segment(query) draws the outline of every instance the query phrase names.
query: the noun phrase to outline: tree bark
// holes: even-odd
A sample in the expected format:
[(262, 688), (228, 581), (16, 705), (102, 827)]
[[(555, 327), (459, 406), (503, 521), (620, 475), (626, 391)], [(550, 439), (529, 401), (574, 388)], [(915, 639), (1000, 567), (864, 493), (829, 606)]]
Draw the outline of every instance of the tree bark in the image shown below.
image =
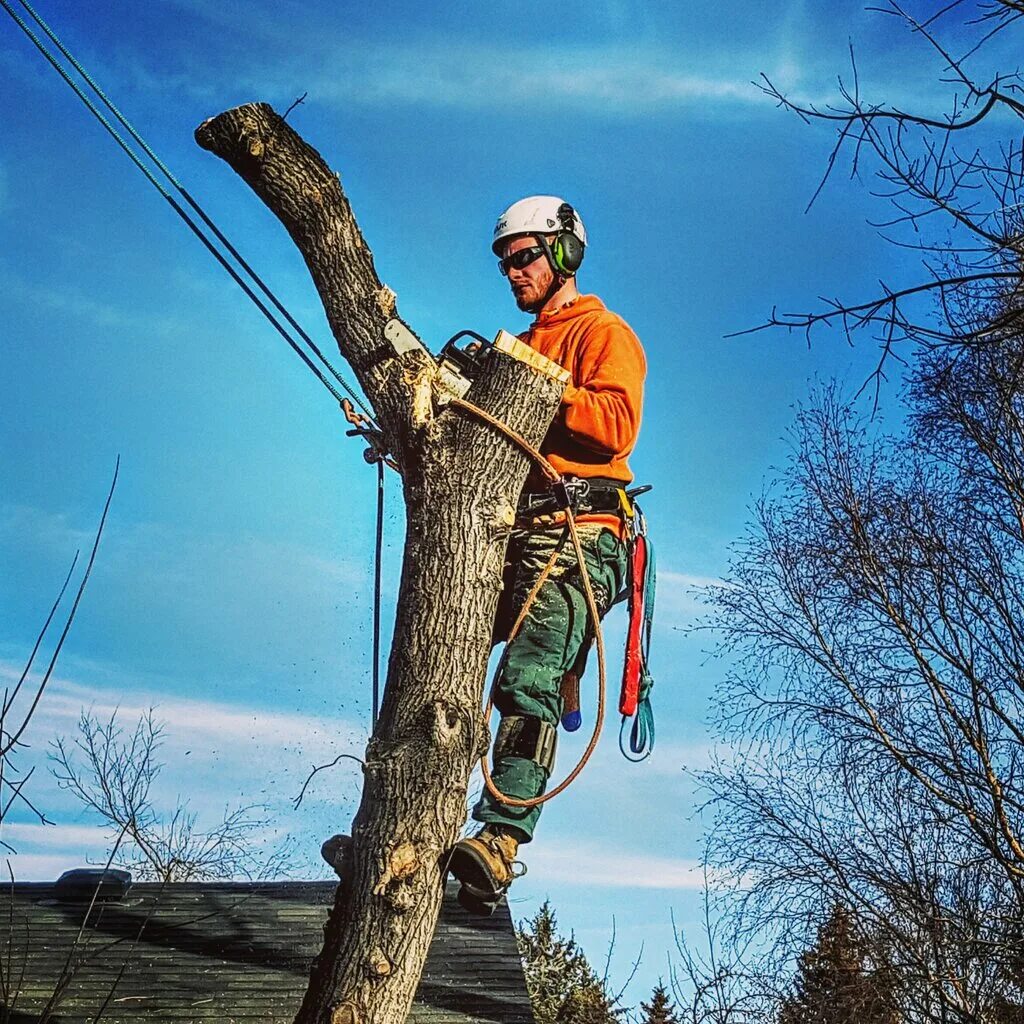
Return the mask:
[[(197, 143), (228, 162), (284, 224), (307, 263), (341, 353), (350, 363), (401, 466), (408, 522), (396, 621), (381, 715), (366, 751), (362, 800), (353, 824), (353, 842), (298, 1021), (307, 1024), (393, 1024), (406, 1019), (434, 930), (443, 892), (448, 852), (465, 822), (468, 778), (488, 739), (480, 708), (505, 551), (516, 502), (529, 468), (528, 458), (504, 436), (464, 411), (439, 404), (436, 365), (423, 348), (398, 354), (384, 338), (384, 324), (397, 315), (394, 294), (382, 284), (338, 179), (319, 156), (268, 105), (250, 104), (225, 112), (197, 128)], [(524, 364), (495, 351), (466, 397), (537, 445), (557, 410), (563, 386)]]

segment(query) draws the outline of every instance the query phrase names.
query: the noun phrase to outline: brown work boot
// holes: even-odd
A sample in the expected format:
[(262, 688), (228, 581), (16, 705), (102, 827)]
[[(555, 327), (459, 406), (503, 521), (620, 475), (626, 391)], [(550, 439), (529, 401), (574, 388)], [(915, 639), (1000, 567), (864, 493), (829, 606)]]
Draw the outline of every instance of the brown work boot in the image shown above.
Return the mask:
[(492, 913), (514, 879), (524, 873), (523, 866), (515, 859), (519, 844), (516, 838), (497, 827), (488, 825), (474, 836), (462, 839), (453, 849), (449, 862), (449, 870), (462, 884), (458, 898), (463, 907), (472, 913), (487, 915)]

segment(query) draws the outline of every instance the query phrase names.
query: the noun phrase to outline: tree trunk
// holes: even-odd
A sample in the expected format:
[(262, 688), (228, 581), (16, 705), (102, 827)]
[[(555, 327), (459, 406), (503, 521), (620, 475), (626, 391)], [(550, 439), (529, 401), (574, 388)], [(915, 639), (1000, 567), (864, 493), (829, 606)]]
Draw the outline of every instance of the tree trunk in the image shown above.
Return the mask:
[[(384, 325), (395, 316), (395, 295), (381, 283), (339, 181), (322, 160), (267, 104), (250, 104), (224, 113), (197, 128), (197, 142), (228, 162), (286, 226), (311, 271), (340, 350), (357, 375), (401, 468), (408, 524), (397, 615), (381, 714), (366, 754), (362, 800), (353, 825), (353, 842), (298, 1021), (308, 1024), (389, 1024), (406, 1020), (434, 930), (443, 892), (447, 854), (464, 824), (469, 773), (488, 743), (480, 707), (506, 544), (517, 499), (530, 464), (527, 457), (505, 437), (464, 410), (439, 405), (435, 362), (422, 347), (399, 353), (384, 339)], [(466, 399), (500, 419), (534, 445), (540, 442), (558, 406), (563, 386), (508, 356), (494, 352)]]

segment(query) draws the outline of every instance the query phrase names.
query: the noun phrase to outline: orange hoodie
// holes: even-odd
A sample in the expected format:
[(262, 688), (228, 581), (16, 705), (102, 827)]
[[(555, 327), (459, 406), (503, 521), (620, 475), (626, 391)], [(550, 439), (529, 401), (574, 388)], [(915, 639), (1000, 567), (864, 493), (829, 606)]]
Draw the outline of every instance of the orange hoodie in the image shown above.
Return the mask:
[[(569, 371), (572, 378), (563, 395), (562, 405), (540, 449), (562, 475), (610, 478), (628, 484), (633, 478), (627, 461), (639, 433), (646, 360), (638, 338), (622, 318), (607, 309), (596, 295), (583, 295), (559, 309), (539, 315), (521, 340)], [(615, 529), (620, 523), (616, 517), (595, 514), (581, 517), (582, 521), (601, 522)], [(541, 479), (531, 474), (527, 489), (543, 487)]]

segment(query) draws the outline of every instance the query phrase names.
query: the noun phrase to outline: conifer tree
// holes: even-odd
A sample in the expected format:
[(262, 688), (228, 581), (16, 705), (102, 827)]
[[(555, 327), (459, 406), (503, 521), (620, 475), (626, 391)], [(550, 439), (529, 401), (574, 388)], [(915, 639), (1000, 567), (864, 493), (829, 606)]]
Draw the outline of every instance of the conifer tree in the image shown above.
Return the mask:
[(784, 1000), (779, 1017), (780, 1024), (899, 1024), (900, 1019), (893, 1006), (891, 980), (883, 957), (877, 955), (872, 962), (871, 945), (859, 931), (855, 917), (846, 907), (837, 904), (818, 930), (815, 944), (800, 956), (792, 993)]
[(683, 1024), (680, 1019), (663, 983), (659, 981), (658, 985), (653, 990), (650, 1003), (641, 1002), (641, 1010), (644, 1015), (640, 1024)]
[(559, 934), (556, 915), (546, 900), (535, 916), (517, 929), (517, 939), (536, 1024), (618, 1024), (623, 1010), (615, 1008), (615, 998), (608, 993), (605, 983), (596, 973), (571, 934), (567, 939)]

